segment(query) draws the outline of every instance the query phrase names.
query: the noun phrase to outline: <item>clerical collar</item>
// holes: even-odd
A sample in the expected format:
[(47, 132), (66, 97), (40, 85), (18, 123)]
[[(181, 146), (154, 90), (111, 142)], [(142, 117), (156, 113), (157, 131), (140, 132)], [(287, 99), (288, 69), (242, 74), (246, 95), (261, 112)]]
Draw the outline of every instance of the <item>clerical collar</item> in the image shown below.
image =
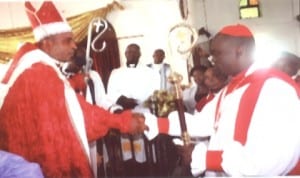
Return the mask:
[(56, 64), (62, 74), (67, 78), (69, 78), (73, 75), (75, 74), (71, 72), (67, 72), (67, 70), (69, 63), (65, 62), (57, 62)]
[(127, 67), (130, 68), (134, 68), (138, 65), (136, 64), (127, 64)]
[(162, 63), (158, 64), (153, 63), (153, 68), (160, 69), (162, 68)]

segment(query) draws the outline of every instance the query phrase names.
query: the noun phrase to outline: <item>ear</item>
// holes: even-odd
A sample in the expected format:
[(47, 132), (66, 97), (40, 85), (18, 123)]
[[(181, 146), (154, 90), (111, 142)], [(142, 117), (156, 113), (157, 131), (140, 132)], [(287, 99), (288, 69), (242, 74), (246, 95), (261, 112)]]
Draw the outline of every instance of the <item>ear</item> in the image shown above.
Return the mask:
[(45, 38), (47, 39), (44, 39), (40, 42), (41, 46), (41, 47), (44, 51), (49, 52), (53, 45), (53, 41), (49, 38)]

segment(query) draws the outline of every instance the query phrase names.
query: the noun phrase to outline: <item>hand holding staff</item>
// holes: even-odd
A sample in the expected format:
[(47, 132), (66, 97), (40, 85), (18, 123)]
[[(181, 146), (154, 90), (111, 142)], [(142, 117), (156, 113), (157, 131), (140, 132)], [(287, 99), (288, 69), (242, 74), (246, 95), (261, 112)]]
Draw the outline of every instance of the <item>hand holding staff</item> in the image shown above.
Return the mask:
[(189, 145), (190, 143), (190, 137), (187, 131), (187, 127), (186, 125), (184, 111), (184, 107), (182, 97), (182, 90), (180, 84), (182, 80), (182, 76), (179, 74), (175, 72), (172, 72), (168, 79), (174, 86), (175, 91), (176, 95), (176, 100), (175, 100), (177, 107), (180, 123), (181, 130), (182, 136), (182, 138), (184, 145)]

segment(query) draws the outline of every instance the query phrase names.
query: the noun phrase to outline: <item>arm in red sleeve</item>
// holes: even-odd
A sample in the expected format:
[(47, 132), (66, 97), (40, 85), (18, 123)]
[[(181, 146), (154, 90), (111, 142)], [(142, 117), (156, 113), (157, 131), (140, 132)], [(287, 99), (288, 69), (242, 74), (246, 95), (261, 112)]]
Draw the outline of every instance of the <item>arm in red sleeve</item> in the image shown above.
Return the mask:
[(106, 110), (100, 107), (93, 105), (92, 105), (85, 101), (85, 97), (84, 99), (81, 95), (78, 95), (78, 99), (82, 109), (85, 120), (85, 125), (87, 132), (87, 136), (89, 141), (92, 141), (104, 136), (110, 128), (118, 129), (123, 133), (129, 132), (132, 116), (132, 112), (130, 111), (125, 111), (120, 114), (113, 114)]
[(207, 151), (206, 158), (206, 169), (210, 171), (223, 171), (222, 166), (221, 168), (222, 159), (222, 155), (223, 151)]
[(159, 118), (157, 119), (158, 125), (158, 129), (160, 134), (168, 134), (169, 128), (169, 120), (166, 118)]

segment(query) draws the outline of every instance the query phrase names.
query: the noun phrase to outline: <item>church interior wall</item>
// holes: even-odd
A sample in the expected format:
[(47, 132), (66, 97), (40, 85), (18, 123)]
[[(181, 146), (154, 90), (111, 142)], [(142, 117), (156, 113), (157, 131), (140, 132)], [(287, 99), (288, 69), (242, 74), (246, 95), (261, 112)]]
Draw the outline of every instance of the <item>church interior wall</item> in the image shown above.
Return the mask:
[[(125, 58), (124, 53), (125, 47), (130, 43), (138, 43), (141, 47), (142, 55), (140, 61), (143, 65), (152, 61), (152, 53), (155, 48), (164, 48), (166, 52), (166, 62), (171, 64), (174, 70), (181, 72), (185, 79), (184, 82), (187, 82), (187, 69), (183, 67), (186, 63), (190, 63), (189, 55), (180, 55), (170, 47), (169, 34), (170, 29), (175, 25), (182, 22), (186, 22), (196, 29), (204, 26), (213, 35), (224, 25), (241, 23), (249, 26), (255, 34), (256, 42), (259, 47), (269, 47), (266, 50), (277, 48), (284, 49), (300, 55), (300, 22), (295, 18), (299, 14), (299, 0), (260, 0), (261, 10), (261, 18), (239, 20), (239, 1), (235, 0), (188, 0), (188, 6), (189, 14), (187, 20), (183, 21), (180, 16), (179, 9), (178, 0), (117, 0), (125, 8), (122, 10), (116, 9), (108, 14), (107, 18), (114, 27), (119, 38), (119, 46), (121, 57), (121, 64), (124, 65)], [(24, 9), (19, 2), (0, 1), (1, 11), (5, 18), (1, 18), (0, 29), (11, 28), (28, 25)], [(62, 12), (64, 16), (70, 16), (101, 7), (113, 0), (91, 1), (93, 0), (81, 1), (77, 0), (69, 3), (71, 1), (56, 2), (57, 6)]]

